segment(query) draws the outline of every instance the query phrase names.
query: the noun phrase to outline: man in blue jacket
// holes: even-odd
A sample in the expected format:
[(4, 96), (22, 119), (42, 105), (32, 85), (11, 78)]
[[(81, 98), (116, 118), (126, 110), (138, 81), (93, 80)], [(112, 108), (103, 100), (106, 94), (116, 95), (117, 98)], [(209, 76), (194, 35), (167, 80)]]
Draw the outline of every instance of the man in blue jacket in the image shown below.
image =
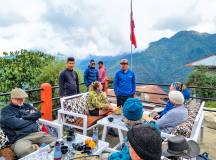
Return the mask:
[(63, 71), (60, 73), (59, 80), (59, 96), (61, 97), (65, 96), (69, 96), (73, 95), (78, 94), (80, 93), (79, 86), (79, 80), (77, 72), (74, 70), (75, 60), (73, 57), (69, 57), (67, 60), (67, 68)]
[(135, 74), (129, 68), (128, 64), (128, 60), (126, 59), (122, 59), (120, 63), (122, 67), (116, 74), (114, 78), (114, 91), (117, 98), (117, 106), (119, 107), (123, 106), (126, 100), (130, 97), (134, 97), (136, 89)]
[(7, 136), (11, 145), (11, 147), (14, 151), (16, 154), (18, 158), (20, 158), (29, 154), (37, 150), (38, 149), (40, 144), (44, 143), (48, 144), (56, 140), (52, 137), (52, 136), (40, 131), (39, 128), (37, 121), (41, 116), (41, 115), (40, 111), (39, 111), (30, 105), (25, 103), (24, 102), (25, 98), (29, 97), (28, 96), (26, 92), (19, 88), (16, 88), (11, 91), (11, 102), (8, 106), (4, 107), (1, 111), (1, 118), (0, 120), (1, 128)]
[(89, 87), (92, 82), (98, 81), (98, 75), (99, 77), (98, 73), (99, 74), (97, 69), (95, 67), (96, 64), (94, 60), (90, 60), (90, 63), (87, 69), (85, 70), (84, 75), (84, 82), (87, 88)]

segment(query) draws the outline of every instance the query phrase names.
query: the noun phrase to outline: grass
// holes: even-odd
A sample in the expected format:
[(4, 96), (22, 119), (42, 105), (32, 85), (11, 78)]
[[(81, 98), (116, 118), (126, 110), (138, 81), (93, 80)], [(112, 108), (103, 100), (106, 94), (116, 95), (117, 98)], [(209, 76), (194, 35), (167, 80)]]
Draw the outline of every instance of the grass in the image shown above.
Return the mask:
[(216, 101), (206, 101), (205, 106), (207, 108), (216, 109)]

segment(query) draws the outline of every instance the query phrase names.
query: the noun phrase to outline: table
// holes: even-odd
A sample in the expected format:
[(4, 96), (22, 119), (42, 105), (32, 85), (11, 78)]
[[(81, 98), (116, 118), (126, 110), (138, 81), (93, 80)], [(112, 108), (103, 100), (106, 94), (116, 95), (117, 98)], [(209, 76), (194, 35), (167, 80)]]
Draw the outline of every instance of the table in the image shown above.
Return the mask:
[[(102, 125), (103, 126), (102, 141), (106, 141), (107, 131), (107, 129), (108, 127), (117, 129), (118, 131), (119, 139), (120, 143), (116, 145), (113, 149), (115, 150), (121, 145), (124, 143), (124, 139), (122, 131), (126, 131), (126, 132), (128, 131), (128, 127), (127, 126), (122, 120), (123, 120), (123, 116), (121, 115), (116, 115), (112, 114), (108, 116), (101, 119), (102, 120), (97, 121), (97, 122), (98, 125)], [(113, 117), (113, 122), (109, 122), (108, 118), (110, 117)], [(146, 109), (143, 114), (143, 115), (146, 114), (150, 114), (150, 111), (146, 111)], [(109, 150), (112, 150), (110, 147)]]
[[(21, 160), (52, 160), (54, 159), (53, 154), (54, 156), (54, 150), (51, 151), (53, 152), (47, 153), (47, 150), (51, 147), (48, 145), (44, 147), (20, 159)], [(94, 150), (93, 150), (92, 154), (97, 155), (99, 155), (109, 147), (109, 143), (99, 140), (98, 143), (98, 147)], [(91, 138), (80, 134), (77, 134), (76, 132), (75, 140), (71, 142), (74, 143), (78, 143), (86, 141), (84, 140), (88, 138)], [(61, 140), (63, 139), (58, 139)], [(74, 157), (69, 157), (72, 158)]]

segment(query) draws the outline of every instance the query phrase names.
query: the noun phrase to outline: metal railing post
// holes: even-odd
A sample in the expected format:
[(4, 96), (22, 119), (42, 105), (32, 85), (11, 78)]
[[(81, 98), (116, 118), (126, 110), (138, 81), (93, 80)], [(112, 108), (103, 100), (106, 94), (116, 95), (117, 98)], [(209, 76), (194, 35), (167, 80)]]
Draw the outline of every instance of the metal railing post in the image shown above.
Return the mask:
[(108, 95), (108, 91), (109, 83), (109, 79), (106, 79), (105, 84), (104, 88), (105, 86), (104, 90), (106, 94), (107, 95)]
[(41, 102), (42, 100), (41, 106), (42, 118), (48, 120), (52, 121), (52, 86), (48, 83), (43, 83), (41, 86)]

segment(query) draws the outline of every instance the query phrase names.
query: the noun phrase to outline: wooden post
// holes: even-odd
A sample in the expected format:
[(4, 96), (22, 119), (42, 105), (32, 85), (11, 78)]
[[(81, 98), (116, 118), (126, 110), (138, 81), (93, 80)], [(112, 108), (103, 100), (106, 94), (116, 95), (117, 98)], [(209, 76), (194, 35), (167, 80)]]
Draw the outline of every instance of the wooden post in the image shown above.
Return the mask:
[(106, 95), (108, 95), (108, 91), (109, 79), (106, 79), (105, 84), (105, 90), (104, 88)]
[(41, 102), (42, 100), (41, 106), (42, 118), (46, 120), (52, 121), (52, 86), (48, 83), (43, 83), (41, 86)]

